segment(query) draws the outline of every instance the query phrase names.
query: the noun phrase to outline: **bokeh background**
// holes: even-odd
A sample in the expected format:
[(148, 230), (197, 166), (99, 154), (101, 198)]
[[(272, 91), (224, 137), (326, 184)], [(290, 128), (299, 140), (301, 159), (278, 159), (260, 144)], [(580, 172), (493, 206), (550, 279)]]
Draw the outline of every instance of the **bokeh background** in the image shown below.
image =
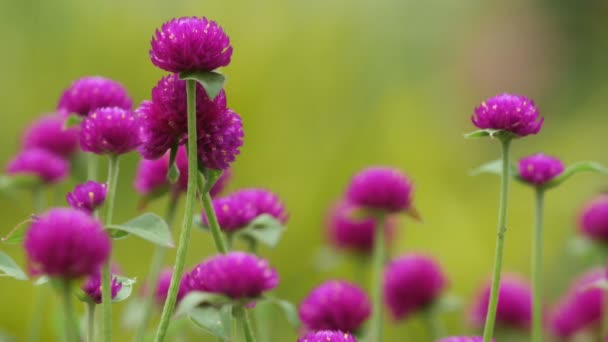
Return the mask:
[[(149, 41), (156, 27), (174, 16), (207, 16), (221, 23), (230, 36), (234, 49), (232, 64), (222, 71), (230, 77), (226, 87), (230, 106), (243, 115), (246, 133), (245, 144), (233, 168), (232, 190), (242, 187), (264, 187), (281, 194), (290, 212), (289, 228), (277, 249), (261, 251), (282, 275), (277, 295), (297, 303), (318, 283), (333, 278), (355, 279), (361, 270), (355, 259), (325, 253), (324, 220), (327, 209), (341, 195), (351, 176), (365, 166), (378, 164), (399, 167), (416, 181), (415, 205), (425, 218), (422, 224), (403, 219), (392, 251), (396, 255), (418, 250), (438, 257), (450, 279), (450, 293), (462, 298), (462, 308), (443, 317), (451, 333), (471, 333), (465, 314), (472, 296), (489, 275), (492, 268), (498, 196), (498, 179), (493, 176), (469, 177), (468, 171), (481, 163), (498, 158), (499, 144), (489, 140), (464, 140), (463, 133), (474, 130), (469, 118), (474, 107), (485, 98), (505, 91), (524, 94), (535, 99), (546, 121), (540, 135), (516, 141), (512, 151), (515, 158), (541, 151), (560, 157), (567, 163), (591, 159), (607, 164), (606, 133), (608, 126), (608, 39), (608, 2), (552, 0), (536, 1), (438, 1), (356, 0), (156, 1), (4, 0), (0, 2), (2, 124), (0, 128), (0, 162), (5, 165), (19, 147), (19, 136), (30, 120), (55, 108), (60, 93), (72, 80), (87, 75), (103, 75), (123, 82), (137, 103), (148, 98), (156, 81), (163, 75), (148, 59)], [(548, 305), (565, 287), (569, 279), (594, 261), (579, 261), (568, 252), (568, 240), (575, 234), (577, 213), (582, 203), (608, 186), (608, 180), (595, 175), (578, 176), (547, 196), (545, 282)], [(504, 270), (528, 276), (533, 216), (532, 191), (518, 184), (512, 184)], [(0, 281), (0, 330), (23, 341), (33, 306), (34, 286), (7, 278)], [(116, 242), (114, 255), (126, 275), (144, 278), (153, 246), (132, 238)], [(120, 177), (115, 222), (134, 217), (138, 198), (132, 186), (137, 154), (126, 156)], [(32, 212), (29, 193), (18, 193), (16, 197), (0, 195), (0, 231), (3, 235)], [(387, 341), (429, 341), (419, 317), (397, 324), (387, 319)], [(193, 265), (214, 252), (210, 235), (194, 231), (187, 264)], [(276, 311), (270, 335), (272, 341), (294, 341), (296, 334)], [(53, 300), (46, 311), (44, 341), (52, 340), (57, 306)], [(47, 202), (65, 206), (63, 195), (74, 182), (49, 190)], [(20, 246), (0, 246), (24, 266)], [(127, 304), (116, 304), (115, 327), (121, 326), (121, 313)], [(148, 210), (163, 214), (165, 202), (157, 201)], [(131, 333), (122, 331), (116, 340), (128, 341)], [(195, 340), (214, 341), (204, 333)]]

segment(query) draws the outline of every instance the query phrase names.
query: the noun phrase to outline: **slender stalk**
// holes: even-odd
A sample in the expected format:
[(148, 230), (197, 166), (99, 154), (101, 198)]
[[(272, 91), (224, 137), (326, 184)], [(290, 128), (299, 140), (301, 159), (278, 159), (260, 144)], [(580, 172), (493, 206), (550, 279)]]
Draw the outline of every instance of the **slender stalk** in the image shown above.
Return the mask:
[(217, 217), (215, 213), (210, 194), (207, 192), (202, 194), (202, 197), (204, 209), (214, 241), (216, 248), (219, 252), (224, 254), (228, 252), (228, 249), (219, 225)]
[(532, 342), (543, 342), (542, 331), (543, 327), (542, 316), (542, 268), (543, 234), (543, 222), (544, 190), (541, 188), (536, 188), (535, 193), (535, 225), (532, 252), (532, 280), (533, 302), (532, 325)]
[[(36, 295), (35, 296), (34, 307), (28, 330), (28, 341), (35, 342), (40, 340), (40, 331), (45, 305), (47, 300), (48, 294), (43, 285), (35, 288)], [(44, 208), (44, 195), (42, 187), (37, 187), (33, 189), (33, 209), (34, 213), (41, 213)]]
[(382, 278), (386, 254), (385, 248), (384, 215), (379, 215), (376, 221), (372, 267), (373, 276), (372, 283), (372, 314), (370, 326), (371, 342), (383, 342), (383, 317), (382, 294)]
[(428, 335), (434, 342), (445, 335), (445, 328), (443, 324), (438, 316), (437, 311), (432, 308), (428, 308), (422, 312), (423, 316), (423, 319), (428, 331)]
[(91, 302), (86, 303), (87, 319), (87, 342), (94, 342), (95, 336), (95, 314), (96, 304)]
[(506, 217), (508, 201), (508, 195), (510, 175), (509, 166), (510, 166), (509, 153), (511, 138), (501, 138), (502, 156), (502, 167), (501, 182), (500, 199), (498, 219), (498, 229), (495, 252), (491, 291), (485, 324), (483, 338), (483, 342), (490, 342), (493, 336), (498, 300), (498, 292), (500, 285), (503, 256), (504, 244), (506, 229)]
[(253, 330), (251, 322), (248, 316), (248, 314), (244, 307), (242, 305), (235, 308), (236, 312), (237, 319), (241, 321), (246, 342), (255, 342), (256, 340)]
[[(111, 293), (111, 272), (110, 267), (111, 257), (108, 257), (107, 261), (102, 268), (102, 294), (103, 316), (103, 331), (104, 341), (108, 342), (112, 342), (112, 311), (111, 302), (112, 298)], [(109, 156), (108, 173), (108, 187), (105, 205), (104, 216), (104, 223), (106, 227), (110, 225), (112, 221), (117, 182), (119, 170), (119, 161), (118, 156), (114, 155)]]
[[(155, 294), (155, 290), (159, 275), (167, 254), (167, 248), (158, 245), (155, 249), (153, 257), (150, 266), (149, 275), (147, 281), (149, 290), (146, 295), (144, 301), (144, 315), (136, 335), (135, 341), (142, 342), (144, 340), (149, 323), (152, 316)], [(178, 202), (180, 197), (176, 194), (172, 194), (169, 200), (165, 219), (169, 227), (172, 227), (176, 212)]]
[(64, 320), (66, 336), (68, 342), (79, 342), (79, 335), (77, 327), (75, 324), (76, 322), (72, 306), (71, 282), (68, 280), (61, 280), (61, 285), (60, 283), (62, 297), (64, 306)]
[(87, 171), (87, 179), (93, 181), (97, 180), (98, 174), (99, 163), (97, 155), (92, 153), (86, 153)]

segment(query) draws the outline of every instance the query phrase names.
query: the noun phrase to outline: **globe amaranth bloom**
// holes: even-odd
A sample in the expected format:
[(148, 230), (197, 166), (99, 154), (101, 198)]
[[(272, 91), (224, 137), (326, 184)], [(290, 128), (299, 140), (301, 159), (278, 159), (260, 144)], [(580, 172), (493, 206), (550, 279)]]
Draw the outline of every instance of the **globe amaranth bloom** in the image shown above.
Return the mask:
[(604, 271), (600, 268), (588, 271), (573, 281), (570, 287), (556, 305), (551, 311), (549, 321), (549, 328), (555, 336), (565, 338), (571, 337), (581, 330), (588, 328), (601, 321), (603, 310), (603, 291), (599, 288), (592, 287), (591, 284), (605, 277)]
[(25, 236), (24, 245), (30, 269), (33, 274), (43, 274), (53, 277), (58, 277), (66, 279), (71, 279), (94, 274), (110, 256), (111, 243), (100, 222), (91, 216), (79, 210), (68, 208), (54, 208), (35, 218)]
[(396, 169), (387, 167), (370, 167), (361, 171), (353, 177), (347, 191), (347, 199), (353, 204), (357, 206), (373, 210), (385, 211), (390, 213), (406, 211), (410, 208), (412, 200), (413, 190), (413, 184), (402, 172)]
[(482, 103), (479, 107), (475, 108), (475, 112), (471, 119), (474, 125), (481, 129), (486, 129), (503, 130), (514, 134), (520, 137), (538, 133), (543, 125), (544, 118), (539, 118), (539, 113), (533, 101), (523, 96), (504, 93), (488, 99)]
[(526, 182), (535, 185), (542, 185), (552, 180), (564, 171), (564, 164), (558, 159), (547, 156), (540, 153), (522, 159), (519, 161), (518, 166), (519, 176)]
[(132, 109), (132, 102), (125, 88), (118, 82), (99, 76), (83, 77), (73, 82), (63, 93), (59, 101), (58, 110), (68, 113), (74, 113), (83, 116), (88, 116), (90, 112), (103, 107), (118, 107), (127, 110)]
[(603, 243), (608, 242), (608, 195), (603, 194), (585, 204), (579, 216), (579, 231), (591, 240)]
[(64, 123), (65, 119), (61, 116), (57, 114), (49, 114), (39, 118), (29, 126), (23, 135), (22, 140), (22, 145), (24, 149), (43, 149), (55, 154), (63, 158), (70, 158), (78, 148), (78, 131), (75, 127), (64, 129)]
[[(466, 336), (455, 336), (451, 337), (446, 337), (441, 339), (435, 342), (483, 342), (483, 337), (477, 336), (468, 337)], [(493, 338), (492, 341), (496, 341)]]
[(426, 308), (432, 304), (441, 294), (445, 290), (447, 281), (438, 263), (433, 259), (424, 255), (414, 254), (409, 254), (400, 257), (390, 262), (387, 266), (384, 273), (384, 300), (392, 315), (396, 319), (404, 319), (417, 312)]
[(230, 45), (230, 40), (221, 27), (215, 22), (202, 17), (184, 17), (167, 21), (156, 31), (151, 43), (150, 57), (153, 64), (162, 69), (171, 72), (178, 73), (186, 71), (210, 71), (220, 67), (227, 66), (230, 62), (233, 49)]
[(371, 313), (371, 305), (367, 296), (363, 290), (357, 286), (346, 281), (333, 280), (324, 283), (313, 289), (300, 305), (299, 310), (299, 315), (303, 323), (308, 330), (340, 330), (346, 332), (354, 332), (358, 331), (369, 317)]
[[(160, 272), (158, 280), (156, 285), (155, 298), (157, 304), (162, 307), (164, 305), (169, 289), (173, 272), (172, 268), (165, 268)], [(186, 277), (182, 277), (178, 291), (177, 298), (177, 303), (187, 294), (188, 290), (185, 283), (184, 278)]]
[[(98, 304), (102, 303), (102, 282), (101, 267), (93, 274), (88, 276), (85, 280), (81, 287), (82, 290), (93, 303)], [(122, 288), (122, 283), (119, 282), (116, 276), (120, 273), (118, 269), (115, 265), (111, 265), (111, 272), (112, 276), (111, 285), (111, 295), (113, 300)]]
[(279, 279), (277, 272), (271, 268), (266, 260), (260, 258), (255, 255), (242, 252), (230, 252), (211, 257), (195, 267), (185, 278), (187, 289), (190, 291), (201, 291), (219, 293), (234, 299), (247, 298), (255, 298), (272, 289), (278, 285)]
[(137, 148), (140, 144), (140, 126), (138, 122), (131, 111), (126, 110), (116, 107), (108, 107), (94, 110), (82, 123), (81, 127), (80, 138), (81, 148), (85, 151), (97, 154), (105, 154), (118, 155), (127, 153)]
[[(517, 276), (508, 274), (502, 277), (498, 294), (498, 302), (496, 316), (496, 323), (499, 325), (512, 328), (517, 328), (526, 330), (530, 327), (532, 311), (532, 296), (529, 284), (523, 279)], [(479, 327), (483, 327), (486, 317), (490, 294), (490, 284), (488, 283), (482, 289), (473, 305), (470, 315), (470, 319), (473, 325)]]
[(92, 213), (104, 203), (107, 193), (107, 185), (104, 183), (100, 183), (93, 181), (87, 181), (87, 182), (77, 185), (74, 190), (66, 195), (66, 199), (68, 203), (72, 208), (82, 210), (90, 214)]
[(58, 182), (64, 179), (68, 176), (70, 167), (68, 162), (62, 158), (46, 150), (40, 149), (28, 149), (21, 152), (11, 160), (7, 166), (6, 172), (11, 175), (15, 175), (26, 174), (36, 176), (40, 178), (42, 182), (49, 184)]
[(353, 335), (339, 331), (331, 330), (321, 330), (323, 331), (310, 332), (299, 338), (297, 342), (355, 342), (357, 341)]
[(210, 169), (223, 170), (227, 169), (240, 152), (240, 148), (243, 144), (244, 133), (241, 119), (239, 115), (230, 109), (225, 109), (223, 113), (212, 120), (202, 121), (198, 121), (198, 142), (197, 146), (198, 150), (198, 156), (203, 166)]

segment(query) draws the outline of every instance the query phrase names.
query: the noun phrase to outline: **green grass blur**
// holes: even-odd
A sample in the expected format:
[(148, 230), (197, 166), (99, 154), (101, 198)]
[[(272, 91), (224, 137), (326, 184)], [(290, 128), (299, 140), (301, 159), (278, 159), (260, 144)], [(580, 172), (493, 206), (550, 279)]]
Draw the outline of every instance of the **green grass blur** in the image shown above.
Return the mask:
[[(176, 16), (206, 16), (220, 22), (230, 36), (235, 51), (231, 65), (223, 70), (229, 79), (226, 87), (230, 106), (243, 116), (246, 134), (245, 144), (234, 166), (234, 179), (229, 188), (264, 187), (279, 193), (290, 211), (289, 229), (277, 249), (261, 251), (282, 275), (277, 295), (297, 303), (318, 283), (332, 278), (357, 279), (359, 264), (347, 258), (332, 270), (319, 271), (316, 258), (325, 243), (324, 218), (327, 208), (341, 195), (351, 175), (367, 165), (382, 164), (401, 168), (416, 181), (415, 203), (425, 222), (402, 221), (393, 254), (421, 251), (438, 257), (450, 278), (450, 292), (463, 298), (463, 308), (444, 317), (451, 334), (473, 333), (464, 314), (474, 293), (492, 269), (498, 196), (498, 178), (491, 176), (469, 177), (467, 171), (498, 156), (499, 144), (488, 140), (464, 140), (463, 133), (474, 130), (469, 118), (473, 109), (482, 99), (504, 91), (525, 94), (535, 99), (546, 122), (540, 135), (516, 141), (512, 151), (515, 158), (541, 151), (561, 157), (567, 163), (593, 159), (608, 165), (606, 150), (608, 71), (606, 64), (608, 49), (605, 2), (533, 1), (500, 2), (432, 0), (428, 1), (362, 0), (151, 1), (5, 0), (0, 2), (2, 124), (0, 128), (0, 160), (4, 164), (17, 152), (21, 132), (37, 115), (53, 110), (62, 90), (74, 79), (86, 75), (103, 75), (123, 82), (137, 103), (149, 97), (151, 88), (164, 73), (149, 63), (149, 39), (162, 22)], [(545, 267), (547, 302), (555, 298), (581, 267), (566, 252), (567, 239), (575, 233), (575, 216), (582, 203), (606, 187), (607, 180), (595, 175), (582, 175), (547, 196)], [(512, 185), (504, 270), (529, 276), (533, 192), (517, 184)], [(8, 278), (0, 280), (0, 329), (23, 341), (33, 307), (34, 286)], [(153, 246), (132, 238), (115, 242), (114, 257), (126, 275), (144, 280)], [(131, 188), (137, 155), (125, 157), (119, 183), (115, 221), (120, 222), (134, 217), (138, 198)], [(25, 192), (16, 197), (0, 196), (0, 231), (2, 236), (31, 213), (31, 197)], [(387, 341), (429, 341), (421, 320), (415, 317), (399, 325), (387, 319)], [(194, 230), (187, 265), (193, 265), (214, 252), (210, 235)], [(296, 334), (275, 312), (271, 341), (294, 341)], [(52, 341), (57, 305), (53, 300), (46, 311), (43, 340)], [(48, 192), (48, 204), (63, 205), (68, 184)], [(0, 246), (24, 266), (21, 246)], [(122, 304), (115, 305), (115, 331), (120, 331)], [(149, 209), (162, 215), (165, 202), (151, 204)], [(131, 334), (121, 331), (115, 340), (128, 341)], [(204, 334), (197, 341), (215, 341)]]

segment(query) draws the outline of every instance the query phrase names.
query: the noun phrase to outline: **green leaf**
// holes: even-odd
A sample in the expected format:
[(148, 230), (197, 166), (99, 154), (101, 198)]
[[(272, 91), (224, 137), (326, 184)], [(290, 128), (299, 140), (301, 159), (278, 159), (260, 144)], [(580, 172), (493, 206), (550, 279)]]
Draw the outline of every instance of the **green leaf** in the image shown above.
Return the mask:
[(129, 233), (125, 231), (109, 228), (108, 230), (110, 237), (114, 240), (120, 240), (128, 237), (129, 235)]
[(26, 275), (12, 258), (7, 254), (1, 251), (0, 252), (0, 276), (8, 276), (20, 280), (27, 280), (28, 278)]
[(7, 236), (2, 237), (1, 241), (6, 244), (14, 244), (21, 243), (25, 239), (25, 235), (29, 226), (29, 222), (30, 223), (34, 221), (30, 218), (23, 221), (18, 224), (9, 232)]
[(574, 175), (584, 172), (592, 172), (599, 173), (604, 175), (608, 175), (608, 168), (607, 168), (596, 162), (590, 161), (584, 162), (579, 162), (572, 165), (566, 168), (563, 173), (551, 181), (544, 185), (544, 189), (549, 189), (557, 186), (561, 184)]
[[(498, 159), (500, 160), (495, 160), (484, 164), (470, 171), (469, 174), (472, 176), (476, 176), (482, 174), (491, 174), (502, 175), (502, 160)], [(518, 172), (517, 168), (515, 164), (511, 163), (509, 167), (511, 176), (516, 177), (518, 176)]]
[[(139, 237), (143, 239), (165, 247), (174, 247), (174, 243), (168, 225), (162, 218), (155, 214), (151, 213), (145, 213), (121, 225), (112, 225), (108, 226), (108, 229), (125, 232)], [(111, 230), (111, 234), (117, 234), (120, 238), (120, 233), (116, 233)]]
[(196, 325), (212, 335), (225, 339), (229, 338), (229, 329), (223, 323), (223, 319), (221, 309), (209, 306), (207, 307), (199, 307), (195, 308), (189, 312), (189, 317)]
[(208, 97), (212, 100), (219, 94), (224, 85), (226, 79), (224, 75), (218, 72), (214, 71), (194, 71), (190, 72), (183, 72), (179, 74), (180, 79), (185, 80), (194, 80), (201, 84), (207, 93)]
[(296, 306), (290, 302), (286, 300), (282, 300), (274, 297), (270, 295), (264, 295), (264, 300), (275, 305), (277, 307), (282, 310), (288, 322), (295, 328), (299, 328), (300, 324), (298, 312)]
[(231, 303), (231, 299), (225, 296), (216, 293), (202, 292), (198, 291), (194, 291), (189, 293), (180, 301), (178, 306), (175, 311), (175, 316), (177, 317), (188, 313), (195, 308), (199, 307), (203, 305), (212, 306), (219, 306)]
[(487, 137), (492, 138), (496, 138), (501, 140), (506, 139), (511, 139), (515, 137), (516, 136), (512, 133), (508, 131), (503, 130), (487, 129), (481, 129), (483, 130), (478, 130), (464, 135), (465, 138), (483, 138)]
[(124, 328), (128, 330), (134, 330), (142, 324), (145, 315), (146, 309), (146, 303), (144, 299), (136, 297), (127, 302), (123, 311), (121, 319), (121, 323)]
[(238, 231), (236, 236), (246, 237), (264, 244), (270, 247), (275, 247), (278, 243), (282, 234), (286, 229), (282, 224), (282, 223), (272, 216), (267, 214), (262, 214), (254, 219), (248, 226)]
[(179, 147), (179, 145), (176, 141), (171, 147), (170, 152), (169, 167), (168, 171), (167, 176), (168, 181), (172, 184), (174, 184), (178, 181), (180, 174), (180, 172), (175, 162), (177, 155)]
[(32, 283), (36, 286), (38, 286), (43, 285), (49, 282), (49, 278), (46, 276), (41, 276)]
[(136, 282), (136, 278), (129, 278), (122, 276), (114, 276), (117, 280), (117, 282), (122, 284), (122, 286), (118, 293), (116, 295), (112, 300), (112, 302), (120, 302), (126, 299), (130, 296), (132, 292), (133, 286)]
[(73, 113), (68, 116), (64, 122), (63, 129), (65, 130), (75, 126), (79, 126), (82, 122), (84, 119), (84, 117), (74, 113)]

